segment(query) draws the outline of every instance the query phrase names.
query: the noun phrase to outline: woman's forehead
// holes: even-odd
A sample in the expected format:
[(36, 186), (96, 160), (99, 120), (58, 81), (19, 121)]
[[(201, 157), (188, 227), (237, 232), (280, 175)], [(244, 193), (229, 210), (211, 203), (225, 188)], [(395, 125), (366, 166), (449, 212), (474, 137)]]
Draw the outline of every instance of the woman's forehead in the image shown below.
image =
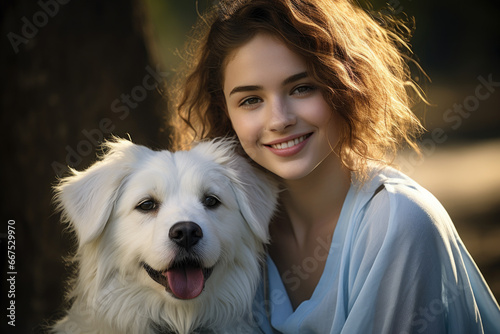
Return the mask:
[(275, 37), (268, 34), (257, 34), (255, 37), (231, 53), (226, 64), (224, 74), (224, 90), (232, 90), (231, 86), (246, 85), (259, 85), (273, 77), (281, 81), (294, 74), (307, 71), (307, 66), (302, 57), (288, 48), (285, 43)]

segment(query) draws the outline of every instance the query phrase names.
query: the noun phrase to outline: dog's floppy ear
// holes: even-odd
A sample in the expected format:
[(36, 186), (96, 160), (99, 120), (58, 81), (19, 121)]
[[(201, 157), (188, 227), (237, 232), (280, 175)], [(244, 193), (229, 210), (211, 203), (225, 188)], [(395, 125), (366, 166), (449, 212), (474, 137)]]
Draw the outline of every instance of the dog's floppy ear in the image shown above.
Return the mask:
[(231, 181), (231, 184), (241, 213), (255, 235), (262, 241), (267, 243), (269, 240), (269, 224), (272, 217), (277, 206), (278, 188), (277, 182), (269, 175), (253, 166), (236, 152), (236, 141), (229, 139), (217, 139), (210, 142), (204, 142), (198, 144), (204, 151), (214, 157), (216, 162), (227, 168), (226, 172)]
[(118, 195), (119, 188), (126, 176), (130, 174), (136, 161), (142, 156), (147, 155), (150, 150), (145, 147), (136, 145), (129, 141), (121, 139), (116, 139), (112, 142), (107, 142), (103, 145), (108, 151), (100, 160), (84, 171), (80, 172), (72, 169), (71, 175), (62, 179), (59, 185), (55, 187), (55, 202), (62, 213), (62, 218), (75, 231), (79, 241), (79, 247), (92, 241), (101, 234), (109, 218)]
[(278, 189), (277, 182), (268, 175), (249, 164), (243, 157), (237, 156), (229, 166), (235, 170), (237, 176), (232, 183), (241, 214), (249, 224), (253, 232), (265, 243), (269, 242), (269, 225), (277, 206), (277, 199)]

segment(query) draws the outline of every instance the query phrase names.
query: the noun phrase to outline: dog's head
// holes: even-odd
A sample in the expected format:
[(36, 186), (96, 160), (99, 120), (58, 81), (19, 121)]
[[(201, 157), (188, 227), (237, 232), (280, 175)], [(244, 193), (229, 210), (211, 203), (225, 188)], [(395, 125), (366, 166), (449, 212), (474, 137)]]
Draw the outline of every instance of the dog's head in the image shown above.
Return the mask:
[(251, 166), (234, 151), (234, 143), (225, 139), (200, 143), (191, 150), (172, 153), (168, 151), (154, 151), (125, 140), (117, 140), (106, 144), (108, 151), (101, 160), (83, 172), (74, 171), (72, 175), (64, 179), (56, 189), (56, 200), (62, 212), (62, 216), (70, 225), (77, 235), (80, 250), (87, 247), (98, 248), (104, 264), (115, 267), (106, 270), (117, 270), (133, 276), (138, 272), (137, 280), (158, 290), (167, 290), (167, 294), (179, 299), (193, 299), (201, 293), (208, 278), (218, 267), (227, 268), (233, 262), (258, 256), (259, 245), (268, 242), (268, 225), (276, 204), (277, 187), (271, 179)]

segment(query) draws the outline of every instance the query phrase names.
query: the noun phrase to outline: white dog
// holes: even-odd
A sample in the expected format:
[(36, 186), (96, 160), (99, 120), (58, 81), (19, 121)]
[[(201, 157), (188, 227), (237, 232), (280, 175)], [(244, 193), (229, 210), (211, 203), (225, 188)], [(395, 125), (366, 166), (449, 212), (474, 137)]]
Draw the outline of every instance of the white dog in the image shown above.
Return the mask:
[(76, 255), (78, 270), (68, 297), (72, 304), (64, 319), (55, 324), (53, 333), (128, 333), (132, 334), (155, 333), (183, 333), (201, 332), (230, 333), (249, 332), (238, 327), (249, 322), (252, 301), (260, 276), (260, 267), (265, 244), (268, 240), (268, 224), (275, 209), (277, 188), (271, 179), (250, 166), (244, 159), (234, 152), (234, 143), (227, 140), (217, 140), (198, 144), (191, 151), (154, 151), (124, 140), (106, 143), (108, 151), (101, 160), (83, 172), (75, 171), (56, 188), (56, 199), (64, 219), (77, 236), (78, 244)]

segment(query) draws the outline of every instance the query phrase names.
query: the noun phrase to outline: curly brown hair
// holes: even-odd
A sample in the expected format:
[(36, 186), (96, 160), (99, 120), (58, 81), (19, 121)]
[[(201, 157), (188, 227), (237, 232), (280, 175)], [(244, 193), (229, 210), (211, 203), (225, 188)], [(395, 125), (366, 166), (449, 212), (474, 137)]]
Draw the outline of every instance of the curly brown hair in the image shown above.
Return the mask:
[[(234, 0), (221, 2), (201, 18), (188, 51), (187, 63), (183, 76), (174, 93), (180, 123), (175, 126), (177, 130), (176, 142), (178, 147), (189, 145), (192, 141), (235, 135), (228, 116), (223, 92), (224, 72), (228, 55), (260, 32), (269, 33), (279, 38), (292, 50), (305, 59), (309, 75), (320, 83), (325, 100), (342, 119), (339, 142), (335, 149), (345, 166), (361, 173), (365, 171), (368, 159), (389, 162), (401, 145), (406, 144), (418, 151), (416, 139), (424, 129), (411, 109), (415, 103), (425, 99), (421, 90), (411, 77), (409, 62), (411, 52), (407, 42), (410, 30), (399, 21), (384, 19), (379, 21), (349, 0)], [(387, 22), (394, 22), (389, 29)]]

